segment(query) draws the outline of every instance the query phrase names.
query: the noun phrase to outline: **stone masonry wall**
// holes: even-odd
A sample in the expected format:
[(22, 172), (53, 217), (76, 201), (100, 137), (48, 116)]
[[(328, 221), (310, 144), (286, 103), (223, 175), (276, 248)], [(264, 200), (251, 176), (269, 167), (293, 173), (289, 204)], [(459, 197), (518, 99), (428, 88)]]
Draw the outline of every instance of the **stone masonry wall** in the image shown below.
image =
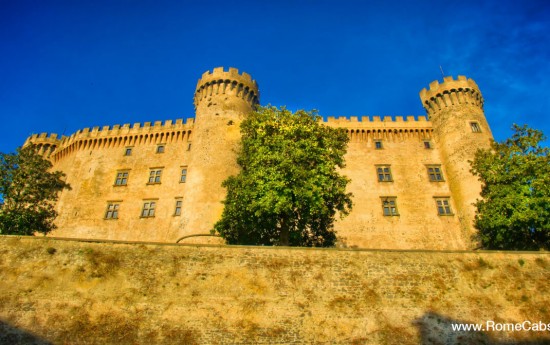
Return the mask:
[(137, 243), (102, 243), (42, 238), (2, 236), (0, 243), (0, 343), (85, 344), (143, 344), (147, 343), (186, 344), (475, 344), (541, 344), (550, 341), (550, 332), (452, 332), (449, 325), (454, 322), (483, 323), (487, 320), (504, 323), (513, 323), (526, 321), (550, 323), (549, 295), (550, 257), (548, 253), (496, 252), (364, 251), (357, 250), (141, 244)]

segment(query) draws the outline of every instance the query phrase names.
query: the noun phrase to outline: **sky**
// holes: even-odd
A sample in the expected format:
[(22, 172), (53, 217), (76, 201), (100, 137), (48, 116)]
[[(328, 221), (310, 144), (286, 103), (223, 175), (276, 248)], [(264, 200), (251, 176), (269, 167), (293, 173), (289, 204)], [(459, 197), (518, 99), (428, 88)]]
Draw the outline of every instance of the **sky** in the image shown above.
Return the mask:
[(475, 80), (485, 98), (485, 113), (496, 140), (503, 140), (511, 135), (511, 124), (528, 124), (550, 136), (550, 2), (546, 0), (500, 1), (260, 1), (177, 1), (103, 0), (55, 1), (0, 0), (0, 152), (13, 152), (30, 134), (45, 132), (69, 135), (82, 128), (89, 127), (194, 117), (193, 96), (196, 84), (202, 73), (215, 67), (235, 67), (250, 74), (260, 85), (260, 104), (284, 105), (291, 109), (317, 109), (322, 116), (426, 115), (417, 93), (444, 75), (464, 75)]

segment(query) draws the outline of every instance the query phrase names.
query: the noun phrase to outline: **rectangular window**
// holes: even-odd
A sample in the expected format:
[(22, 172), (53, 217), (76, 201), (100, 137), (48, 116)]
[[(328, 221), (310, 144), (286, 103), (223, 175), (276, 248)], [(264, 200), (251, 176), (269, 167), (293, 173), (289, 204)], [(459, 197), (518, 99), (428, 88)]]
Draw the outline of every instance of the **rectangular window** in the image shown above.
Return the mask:
[(163, 145), (158, 145), (157, 148), (156, 153), (164, 153), (165, 151), (165, 146)]
[(128, 148), (130, 147), (126, 148), (125, 149), (124, 155), (126, 156), (130, 156), (132, 153), (132, 148)]
[(427, 149), (431, 149), (432, 147), (432, 145), (430, 141), (426, 140), (424, 142), (424, 148)]
[(161, 182), (161, 177), (162, 169), (152, 169), (151, 171), (150, 169), (150, 174), (148, 182), (148, 184), (160, 184)]
[(188, 145), (187, 151), (190, 151), (191, 149), (192, 144), (190, 142)]
[(116, 186), (126, 186), (127, 184), (129, 173), (130, 172), (124, 171), (122, 172), (118, 172), (116, 176), (115, 185)]
[(176, 199), (175, 210), (174, 215), (176, 216), (180, 216), (181, 214), (182, 202), (181, 197), (180, 199)]
[(393, 181), (392, 178), (391, 170), (390, 165), (380, 165), (376, 167), (378, 179), (379, 182), (389, 182)]
[(382, 201), (383, 213), (384, 216), (397, 216), (399, 215), (397, 210), (396, 201), (396, 197), (381, 197)]
[(105, 215), (105, 219), (118, 219), (119, 203), (109, 202), (107, 208)]
[(477, 133), (481, 133), (481, 128), (478, 122), (470, 122), (470, 124), (472, 132)]
[(374, 143), (375, 145), (375, 149), (381, 149), (383, 148), (382, 141), (380, 140), (375, 140)]
[(186, 181), (187, 175), (187, 167), (182, 167), (181, 170), (180, 182), (183, 183), (187, 182)]
[(431, 166), (427, 166), (427, 169), (430, 181), (437, 182), (444, 181), (442, 172), (441, 167), (440, 165), (429, 165)]
[(449, 215), (453, 215), (450, 204), (450, 198), (446, 197), (442, 198), (443, 197), (437, 197), (439, 198), (435, 198), (438, 212), (438, 215), (442, 216)]
[(154, 217), (155, 212), (156, 202), (154, 201), (146, 201), (144, 203), (141, 215), (142, 218)]

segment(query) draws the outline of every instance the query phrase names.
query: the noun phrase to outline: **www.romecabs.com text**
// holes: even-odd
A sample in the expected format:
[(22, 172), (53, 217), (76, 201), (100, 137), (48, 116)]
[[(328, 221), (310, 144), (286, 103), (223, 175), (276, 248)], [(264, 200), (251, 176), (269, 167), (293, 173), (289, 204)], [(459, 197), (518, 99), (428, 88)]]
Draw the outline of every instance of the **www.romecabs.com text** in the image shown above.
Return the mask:
[(455, 323), (451, 324), (453, 331), (505, 331), (509, 332), (514, 331), (522, 331), (545, 332), (550, 332), (550, 323), (545, 323), (541, 321), (535, 322), (529, 321), (525, 321), (517, 323), (502, 323), (489, 320), (484, 323), (473, 324), (463, 323)]

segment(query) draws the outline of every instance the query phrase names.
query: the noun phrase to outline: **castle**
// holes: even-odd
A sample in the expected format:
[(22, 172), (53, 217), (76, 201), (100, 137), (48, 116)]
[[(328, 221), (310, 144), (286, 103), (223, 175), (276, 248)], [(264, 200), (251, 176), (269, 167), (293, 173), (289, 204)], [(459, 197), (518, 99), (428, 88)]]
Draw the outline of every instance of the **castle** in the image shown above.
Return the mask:
[[(259, 85), (246, 73), (239, 73), (237, 69), (216, 68), (211, 72), (205, 72), (198, 82), (194, 95), (195, 119), (124, 125), (85, 128), (67, 137), (44, 133), (30, 136), (26, 142), (38, 145), (40, 152), (52, 162), (53, 169), (63, 171), (72, 189), (61, 192), (56, 207), (59, 214), (52, 236), (84, 238), (141, 241), (174, 242), (182, 236), (208, 233), (221, 214), (225, 192), (220, 183), (227, 177), (238, 172), (236, 153), (240, 137), (239, 123), (259, 102)], [(446, 76), (442, 84), (435, 80), (419, 94), (428, 116), (417, 116), (329, 118), (323, 123), (328, 126), (346, 128), (350, 138), (343, 174), (352, 179), (347, 189), (353, 193), (354, 208), (349, 216), (335, 223), (340, 245), (364, 248), (411, 249), (466, 249), (471, 248), (475, 210), (473, 204), (480, 194), (480, 183), (470, 172), (469, 162), (478, 148), (489, 148), (492, 135), (484, 114), (481, 92), (473, 80), (460, 75), (456, 80)]]

